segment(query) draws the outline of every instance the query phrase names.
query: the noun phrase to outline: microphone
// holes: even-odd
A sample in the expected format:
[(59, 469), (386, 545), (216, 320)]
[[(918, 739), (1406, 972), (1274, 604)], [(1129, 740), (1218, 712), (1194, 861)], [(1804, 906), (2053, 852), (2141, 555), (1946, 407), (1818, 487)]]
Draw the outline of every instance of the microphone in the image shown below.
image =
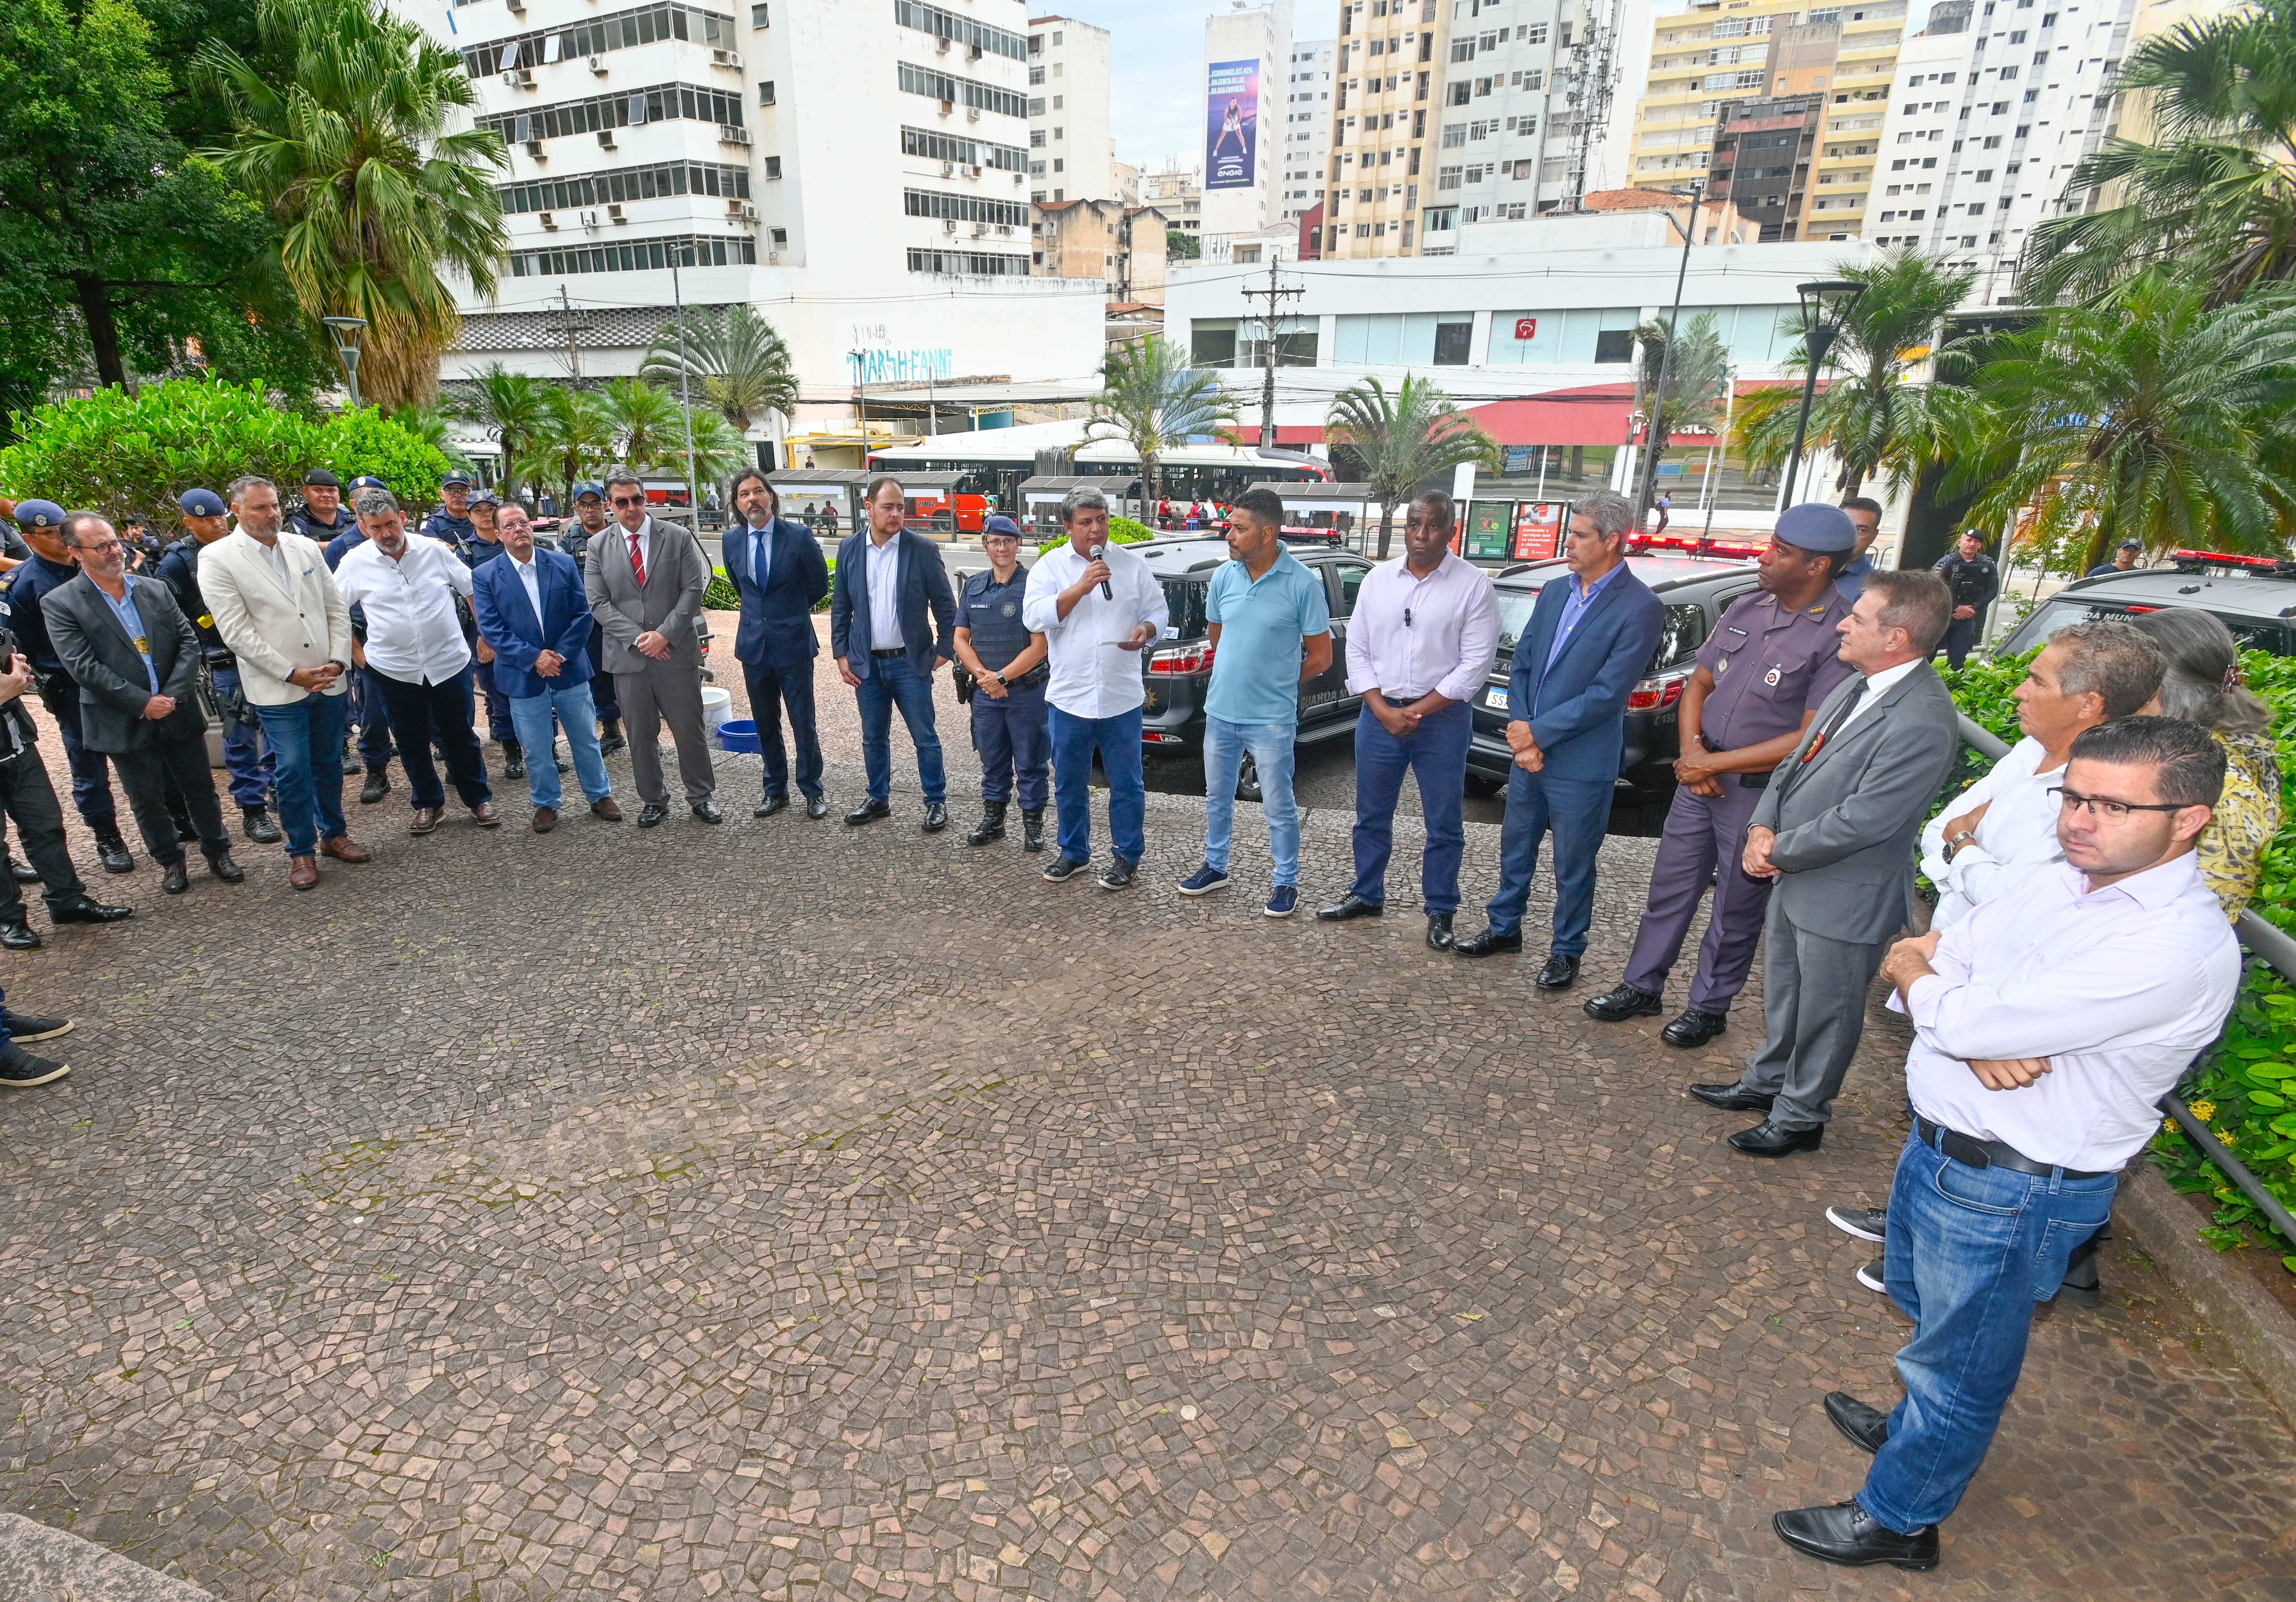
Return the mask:
[[(1103, 561), (1107, 547), (1103, 544), (1098, 544), (1092, 547), (1091, 557), (1094, 561)], [(1112, 600), (1112, 590), (1110, 581), (1104, 578), (1100, 584), (1100, 590), (1103, 599)]]

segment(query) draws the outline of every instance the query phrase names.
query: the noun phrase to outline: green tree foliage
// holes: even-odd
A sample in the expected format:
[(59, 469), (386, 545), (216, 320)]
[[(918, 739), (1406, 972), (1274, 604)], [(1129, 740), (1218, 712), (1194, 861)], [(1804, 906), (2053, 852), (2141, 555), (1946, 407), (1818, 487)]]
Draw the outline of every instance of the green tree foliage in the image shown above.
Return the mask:
[(1425, 481), (1446, 477), (1458, 466), (1471, 462), (1496, 470), (1505, 461), (1500, 446), (1431, 381), (1408, 374), (1391, 395), (1378, 378), (1368, 378), (1333, 397), (1325, 433), (1330, 443), (1349, 448), (1362, 464), (1365, 480), (1382, 503), (1377, 556), (1388, 558), (1396, 511)]
[[(1673, 436), (1686, 429), (1719, 430), (1725, 414), (1731, 380), (1729, 357), (1710, 313), (1700, 313), (1676, 340), (1670, 318), (1660, 317), (1642, 324), (1633, 332), (1642, 357), (1636, 375), (1636, 408), (1652, 421), (1645, 429), (1652, 445), (1637, 489), (1641, 511), (1646, 511), (1655, 483), (1655, 467)], [(1665, 393), (1658, 394), (1662, 371)]]
[(612, 426), (593, 393), (559, 385), (541, 390), (539, 420), (520, 454), (510, 460), (507, 470), (522, 481), (554, 486), (560, 505), (571, 507), (573, 484), (595, 478), (613, 458), (614, 438)]
[(668, 392), (642, 379), (611, 380), (595, 393), (594, 401), (611, 434), (616, 458), (640, 470), (675, 463), (679, 478), (684, 476), (685, 431), (684, 413)]
[(1234, 407), (1214, 373), (1191, 367), (1179, 347), (1152, 334), (1140, 341), (1111, 347), (1104, 358), (1103, 392), (1095, 399), (1083, 437), (1086, 442), (1105, 438), (1121, 438), (1137, 453), (1150, 500), (1161, 495), (1160, 455), (1174, 445), (1210, 434), (1219, 423), (1234, 420)]
[(798, 402), (799, 382), (787, 346), (768, 322), (750, 307), (742, 303), (716, 313), (687, 313), (682, 336), (676, 323), (663, 325), (643, 361), (640, 375), (675, 395), (689, 396), (695, 405), (705, 404), (718, 410), (736, 430), (746, 431), (759, 417), (769, 413), (791, 413)]
[(510, 467), (523, 455), (542, 422), (544, 386), (530, 375), (510, 372), (499, 361), (490, 364), (455, 405), (459, 417), (482, 428), (498, 443), (503, 468), (502, 491), (506, 496), (515, 493), (519, 480)]

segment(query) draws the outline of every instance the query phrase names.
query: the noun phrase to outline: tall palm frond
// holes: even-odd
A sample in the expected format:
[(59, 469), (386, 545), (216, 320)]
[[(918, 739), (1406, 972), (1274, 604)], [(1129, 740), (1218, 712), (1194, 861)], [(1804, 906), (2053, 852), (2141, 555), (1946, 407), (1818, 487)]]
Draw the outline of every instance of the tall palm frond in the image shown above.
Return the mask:
[(1349, 447), (1364, 466), (1365, 478), (1382, 503), (1377, 553), (1382, 560), (1389, 555), (1395, 508), (1405, 502), (1422, 483), (1471, 462), (1496, 470), (1504, 464), (1502, 448), (1433, 382), (1407, 373), (1398, 389), (1390, 394), (1377, 377), (1368, 378), (1334, 396), (1324, 432), (1330, 444)]
[[(1633, 333), (1643, 356), (1636, 378), (1636, 409), (1644, 419), (1649, 454), (1636, 487), (1639, 512), (1645, 512), (1658, 463), (1674, 435), (1686, 429), (1714, 430), (1725, 418), (1731, 379), (1729, 356), (1711, 313), (1700, 313), (1675, 339), (1670, 318), (1658, 317), (1637, 327)], [(1664, 396), (1658, 394), (1661, 373), (1664, 380)]]
[(526, 481), (556, 486), (561, 506), (571, 506), (573, 484), (594, 477), (614, 460), (615, 438), (611, 424), (593, 394), (567, 387), (553, 387), (543, 391), (540, 420), (520, 455), (512, 460), (509, 470)]
[(1086, 443), (1103, 438), (1122, 438), (1138, 454), (1148, 499), (1161, 496), (1160, 455), (1174, 445), (1210, 435), (1219, 423), (1235, 420), (1235, 407), (1214, 372), (1193, 367), (1178, 346), (1152, 334), (1139, 341), (1111, 347), (1104, 358), (1103, 391), (1095, 398), (1083, 438)]
[(738, 430), (746, 431), (762, 413), (791, 414), (798, 403), (799, 383), (788, 347), (769, 323), (749, 305), (738, 304), (716, 312), (688, 311), (685, 319), (682, 347), (677, 324), (663, 325), (640, 366), (640, 376), (660, 385), (674, 396), (689, 395), (693, 403), (711, 405)]
[(642, 379), (611, 380), (595, 393), (594, 401), (612, 435), (618, 458), (637, 470), (675, 462), (682, 471), (685, 456), (685, 416), (674, 397), (667, 391)]
[(463, 421), (476, 424), (496, 439), (504, 466), (503, 494), (514, 495), (518, 480), (510, 465), (524, 454), (543, 417), (543, 385), (531, 375), (511, 372), (498, 361), (492, 364), (473, 380), (472, 389), (457, 403), (456, 413)]

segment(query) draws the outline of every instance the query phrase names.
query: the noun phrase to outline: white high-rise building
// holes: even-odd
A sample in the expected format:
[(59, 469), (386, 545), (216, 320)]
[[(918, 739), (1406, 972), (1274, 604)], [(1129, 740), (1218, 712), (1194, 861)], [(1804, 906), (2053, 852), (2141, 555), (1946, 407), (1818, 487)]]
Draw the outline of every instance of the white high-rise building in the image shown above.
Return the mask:
[(1037, 202), (1118, 199), (1111, 118), (1111, 38), (1106, 29), (1057, 14), (1029, 19), (1028, 71), (1031, 195)]
[(1332, 96), (1337, 44), (1333, 39), (1294, 43), (1282, 96), (1283, 140), (1281, 149), (1280, 221), (1294, 226), (1324, 199), (1328, 184), (1327, 174), (1332, 122)]
[(1207, 235), (1255, 236), (1283, 223), (1283, 96), (1292, 53), (1292, 0), (1269, 0), (1255, 6), (1247, 0), (1231, 0), (1232, 10), (1213, 15), (1206, 21), (1202, 229)]
[(1095, 370), (1102, 349), (1101, 284), (1030, 278), (1028, 16), (1022, 0), (896, 0), (819, 7), (771, 0), (616, 5), (613, 0), (529, 0), (521, 8), (406, 6), (407, 14), (462, 53), (479, 92), (479, 123), (502, 132), (512, 159), (501, 185), (511, 249), (493, 301), (465, 296), (463, 335), (444, 363), (450, 381), (499, 360), (516, 370), (591, 379), (632, 372), (680, 294), (688, 308), (755, 304), (789, 342), (808, 400), (832, 405), (858, 386), (995, 374), (1020, 380), (1070, 379)]
[(1876, 244), (1914, 247), (1981, 273), (1972, 304), (2013, 304), (2016, 262), (2035, 225), (2087, 203), (2063, 193), (2073, 169), (2110, 133), (2113, 102), (2107, 78), (2126, 53), (2140, 0), (1937, 0), (1923, 31), (1905, 41), (1874, 164), (1867, 229)]

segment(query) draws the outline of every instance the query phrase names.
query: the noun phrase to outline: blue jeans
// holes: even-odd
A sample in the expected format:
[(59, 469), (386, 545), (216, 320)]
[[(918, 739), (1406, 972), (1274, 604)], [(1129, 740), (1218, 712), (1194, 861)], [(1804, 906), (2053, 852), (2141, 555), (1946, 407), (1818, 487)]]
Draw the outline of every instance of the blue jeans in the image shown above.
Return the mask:
[(937, 732), (931, 677), (919, 673), (905, 656), (872, 658), (869, 674), (856, 690), (862, 726), (864, 755), (868, 796), (874, 802), (889, 802), (891, 780), (890, 738), (892, 714), (897, 706), (916, 750), (921, 788), (928, 805), (945, 802), (946, 779), (942, 748)]
[(1229, 864), (1236, 792), (1243, 750), (1250, 749), (1261, 784), (1275, 887), (1297, 887), (1300, 830), (1293, 788), (1296, 723), (1242, 725), (1208, 716), (1204, 748), (1207, 807), (1204, 863), (1225, 875)]
[(971, 703), (973, 742), (982, 767), (982, 797), (985, 803), (1006, 804), (1016, 796), (1022, 811), (1041, 811), (1046, 804), (1050, 748), (1046, 686), (1040, 684), (1029, 688), (1011, 690), (1001, 700), (977, 691)]
[(1605, 834), (1614, 786), (1612, 781), (1561, 778), (1516, 766), (1511, 770), (1502, 838), (1500, 887), (1487, 909), (1491, 930), (1504, 936), (1519, 933), (1541, 842), (1551, 828), (1554, 837), (1554, 871), (1556, 880), (1552, 954), (1579, 957), (1584, 952), (1591, 922), (1598, 853)]
[(1883, 1277), (1888, 1292), (1917, 1327), (1895, 1360), (1907, 1393), (1890, 1418), (1890, 1434), (1856, 1500), (1880, 1524), (1910, 1534), (1949, 1516), (1980, 1465), (2022, 1368), (2034, 1303), (2055, 1293), (2072, 1252), (2107, 1222), (2120, 1176), (2111, 1173), (2079, 1180), (1961, 1165), (1909, 1134), (1898, 1163), (1889, 1203)]
[(528, 783), (533, 805), (558, 809), (563, 793), (560, 776), (553, 756), (553, 716), (565, 733), (575, 770), (586, 800), (593, 805), (611, 795), (611, 784), (601, 749), (594, 704), (587, 681), (570, 681), (567, 687), (529, 698), (506, 698), (516, 738), (528, 754)]
[(1098, 752), (1109, 782), (1109, 819), (1114, 855), (1136, 866), (1144, 853), (1144, 775), (1142, 753), (1142, 712), (1140, 708), (1097, 720), (1077, 716), (1054, 707), (1049, 711), (1060, 855), (1076, 862), (1092, 860), (1090, 778), (1094, 752)]
[(254, 707), (275, 760), (275, 781), (285, 854), (292, 857), (315, 855), (318, 841), (345, 836), (347, 830), (341, 806), (341, 754), (349, 696), (311, 693), (299, 702)]
[(1366, 706), (1361, 712), (1356, 734), (1357, 818), (1352, 838), (1357, 876), (1350, 893), (1373, 906), (1384, 903), (1385, 876), (1392, 851), (1393, 819), (1406, 770), (1416, 776), (1427, 835), (1423, 864), (1423, 906), (1429, 916), (1454, 914), (1459, 904), (1458, 877), (1464, 848), (1463, 804), (1466, 762), (1472, 726), (1471, 707), (1463, 702), (1424, 717), (1409, 740), (1397, 740)]
[[(234, 723), (226, 723), (223, 733), (223, 748), (230, 790), (235, 803), (243, 808), (265, 806), (270, 803), (275, 780), (275, 759), (264, 747), (258, 728)], [(216, 666), (210, 672), (218, 696), (225, 698), (240, 690), (241, 682), (236, 666)]]

